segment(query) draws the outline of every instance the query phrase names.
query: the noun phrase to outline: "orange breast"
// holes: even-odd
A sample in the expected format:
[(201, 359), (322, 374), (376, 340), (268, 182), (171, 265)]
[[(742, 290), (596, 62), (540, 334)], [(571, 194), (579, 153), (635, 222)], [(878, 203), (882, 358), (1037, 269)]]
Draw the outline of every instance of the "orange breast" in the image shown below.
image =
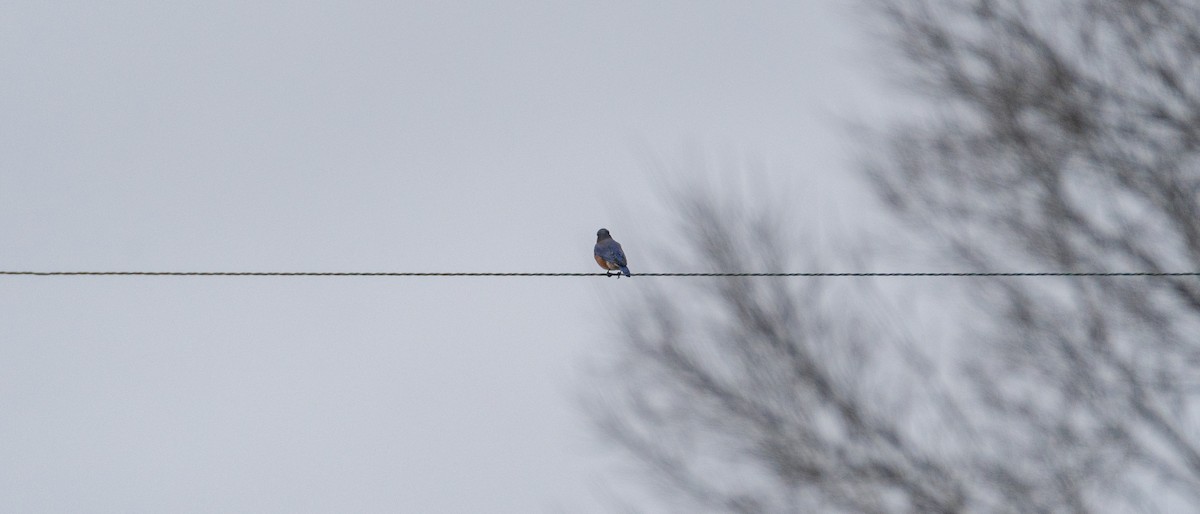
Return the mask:
[(619, 269), (619, 267), (615, 265), (611, 265), (605, 261), (602, 257), (597, 255), (593, 257), (600, 266), (602, 268), (608, 270), (612, 270)]

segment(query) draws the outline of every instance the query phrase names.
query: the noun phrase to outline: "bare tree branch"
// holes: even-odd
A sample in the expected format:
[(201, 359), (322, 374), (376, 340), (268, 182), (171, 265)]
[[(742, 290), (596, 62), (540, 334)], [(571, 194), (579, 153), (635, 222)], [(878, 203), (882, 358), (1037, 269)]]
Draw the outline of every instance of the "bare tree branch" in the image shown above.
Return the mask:
[[(623, 311), (620, 386), (594, 412), (598, 425), (691, 510), (750, 512), (973, 512), (1200, 511), (1200, 439), (1195, 396), (1200, 378), (1200, 284), (1188, 276), (1129, 279), (1101, 277), (1025, 280), (997, 277), (974, 281), (969, 296), (945, 306), (963, 324), (951, 345), (958, 360), (932, 359), (927, 341), (913, 340), (900, 322), (863, 306), (872, 292), (814, 280), (712, 279), (685, 290), (656, 290)], [(1200, 270), (1200, 4), (1185, 0), (863, 0), (872, 6), (907, 83), (929, 100), (929, 116), (882, 129), (883, 149), (873, 147), (867, 172), (881, 199), (923, 239), (940, 245), (957, 265), (980, 270), (1040, 269), (1062, 271), (1137, 269), (1156, 272)], [(702, 189), (675, 191), (672, 207), (683, 220), (688, 253), (675, 258), (722, 270), (789, 269), (807, 255), (790, 243), (785, 215), (768, 204), (740, 203)]]

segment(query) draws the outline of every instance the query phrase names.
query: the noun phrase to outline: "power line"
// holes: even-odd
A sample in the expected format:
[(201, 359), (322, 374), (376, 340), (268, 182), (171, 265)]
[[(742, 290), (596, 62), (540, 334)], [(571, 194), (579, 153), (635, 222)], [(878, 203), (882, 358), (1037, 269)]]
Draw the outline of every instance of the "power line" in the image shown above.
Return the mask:
[[(618, 273), (580, 272), (554, 273), (540, 272), (248, 272), (234, 271), (230, 272), (212, 271), (0, 271), (0, 275), (17, 276), (251, 276), (264, 277), (271, 276), (294, 277), (616, 277)], [(1200, 277), (1200, 272), (679, 272), (675, 273), (634, 273), (634, 276), (647, 277), (1151, 277), (1184, 276)]]

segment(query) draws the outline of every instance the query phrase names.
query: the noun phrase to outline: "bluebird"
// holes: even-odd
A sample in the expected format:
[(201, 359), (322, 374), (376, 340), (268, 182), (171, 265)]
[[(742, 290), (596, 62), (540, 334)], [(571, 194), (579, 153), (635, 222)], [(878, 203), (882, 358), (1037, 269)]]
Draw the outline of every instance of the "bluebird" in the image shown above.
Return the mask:
[(619, 270), (627, 277), (631, 276), (630, 271), (627, 266), (627, 259), (620, 244), (613, 239), (607, 229), (601, 228), (597, 233), (597, 240), (594, 250), (594, 256), (596, 261), (603, 269), (610, 270)]

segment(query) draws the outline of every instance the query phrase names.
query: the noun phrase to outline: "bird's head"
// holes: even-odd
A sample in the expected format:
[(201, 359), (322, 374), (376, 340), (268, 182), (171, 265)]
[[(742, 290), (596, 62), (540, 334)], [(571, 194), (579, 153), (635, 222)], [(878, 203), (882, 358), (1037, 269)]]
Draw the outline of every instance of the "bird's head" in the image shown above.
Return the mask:
[(602, 228), (598, 230), (597, 235), (597, 239), (600, 240), (608, 238), (612, 238), (609, 232), (606, 228)]

